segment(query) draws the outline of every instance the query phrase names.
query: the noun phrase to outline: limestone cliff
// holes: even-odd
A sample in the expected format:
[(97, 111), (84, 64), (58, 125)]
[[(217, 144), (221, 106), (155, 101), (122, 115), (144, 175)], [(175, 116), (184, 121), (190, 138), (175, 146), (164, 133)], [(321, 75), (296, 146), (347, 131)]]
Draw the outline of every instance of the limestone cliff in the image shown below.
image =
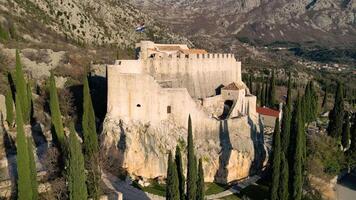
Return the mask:
[[(104, 123), (103, 132), (101, 136), (101, 144), (103, 153), (115, 161), (124, 170), (134, 177), (148, 178), (147, 179), (166, 176), (166, 167), (168, 152), (170, 150), (174, 151), (177, 144), (183, 149), (185, 155), (186, 147), (187, 130), (183, 127), (179, 127), (172, 118), (161, 122), (159, 126), (154, 127), (149, 124), (142, 124), (138, 122), (132, 122), (127, 124), (118, 119), (114, 119), (108, 116)], [(260, 127), (246, 117), (242, 117), (237, 119), (220, 122), (220, 130), (215, 134), (205, 134), (201, 132), (194, 131), (194, 140), (197, 157), (203, 157), (203, 163), (205, 174), (205, 181), (210, 182), (214, 181), (224, 183), (238, 180), (244, 178), (260, 169), (264, 162), (266, 157), (263, 138), (263, 134), (259, 133)]]

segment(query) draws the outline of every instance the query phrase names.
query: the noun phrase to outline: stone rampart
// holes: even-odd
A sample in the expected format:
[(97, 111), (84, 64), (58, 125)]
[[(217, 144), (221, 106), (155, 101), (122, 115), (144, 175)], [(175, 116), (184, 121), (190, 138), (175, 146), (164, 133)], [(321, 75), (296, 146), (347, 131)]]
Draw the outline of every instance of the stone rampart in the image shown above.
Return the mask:
[(237, 62), (233, 54), (194, 54), (186, 55), (182, 54), (180, 55), (165, 55), (162, 57), (155, 57), (142, 60), (144, 69), (144, 71), (150, 74), (158, 81), (170, 82), (171, 87), (178, 88), (187, 88), (190, 95), (194, 98), (206, 98), (217, 94), (220, 86), (222, 85), (226, 85), (232, 82), (241, 82), (241, 62)]

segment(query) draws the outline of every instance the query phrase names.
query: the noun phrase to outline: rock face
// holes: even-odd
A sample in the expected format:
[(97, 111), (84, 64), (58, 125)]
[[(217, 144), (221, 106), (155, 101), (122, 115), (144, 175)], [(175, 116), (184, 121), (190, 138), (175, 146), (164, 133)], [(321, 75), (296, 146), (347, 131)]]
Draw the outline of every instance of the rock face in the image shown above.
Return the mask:
[(276, 41), (310, 42), (313, 41), (321, 44), (337, 46), (351, 46), (356, 43), (355, 32), (356, 34), (355, 24), (356, 2), (353, 0), (250, 0), (237, 1), (235, 0), (223, 0), (219, 1), (211, 0), (180, 0), (176, 1), (156, 0), (131, 0), (132, 3), (140, 7), (160, 21), (168, 25), (173, 29), (186, 35), (190, 38), (196, 40), (201, 41), (202, 45), (209, 43), (217, 44), (223, 42), (230, 45), (238, 36), (256, 40), (263, 43), (270, 43)]
[[(1, 115), (2, 115), (3, 119), (6, 119), (6, 107), (5, 100), (5, 96), (0, 94), (0, 115)], [(0, 117), (0, 121), (1, 120), (1, 116)], [(0, 122), (1, 124), (1, 121)]]
[[(90, 0), (53, 0), (49, 1), (45, 0), (10, 0), (8, 1), (0, 1), (0, 20), (2, 27), (10, 27), (7, 29), (16, 29), (17, 35), (28, 41), (41, 42), (47, 42), (49, 37), (53, 37), (55, 41), (58, 40), (58, 35), (65, 37), (67, 41), (71, 40), (80, 45), (89, 44), (103, 45), (107, 44), (120, 45), (124, 47), (132, 45), (137, 40), (150, 37), (170, 41), (178, 41), (183, 38), (170, 33), (165, 29), (158, 26), (154, 21), (126, 2), (122, 0), (104, 0), (100, 1)], [(147, 31), (142, 33), (135, 32), (135, 28), (142, 23), (146, 23)], [(37, 27), (41, 28), (45, 27), (46, 31), (39, 31)]]
[[(184, 150), (182, 155), (186, 154), (186, 146), (187, 130), (177, 125), (173, 119), (162, 121), (161, 125), (154, 127), (149, 124), (143, 124), (136, 122), (125, 124), (120, 119), (113, 119), (108, 116), (105, 121), (101, 138), (101, 150), (124, 170), (134, 177), (150, 178), (162, 177), (166, 176), (167, 159), (169, 150), (174, 151), (177, 144)], [(258, 132), (260, 128), (253, 124), (249, 124), (247, 117), (242, 117), (233, 121), (228, 124), (228, 121), (222, 121), (220, 125), (220, 131), (215, 134), (195, 135), (194, 139), (196, 154), (203, 159), (203, 163), (205, 175), (205, 181), (210, 182), (214, 181), (222, 183), (226, 183), (244, 178), (260, 169), (264, 162), (266, 157), (263, 139), (263, 134)], [(184, 163), (186, 163), (186, 159), (183, 155), (184, 159)]]

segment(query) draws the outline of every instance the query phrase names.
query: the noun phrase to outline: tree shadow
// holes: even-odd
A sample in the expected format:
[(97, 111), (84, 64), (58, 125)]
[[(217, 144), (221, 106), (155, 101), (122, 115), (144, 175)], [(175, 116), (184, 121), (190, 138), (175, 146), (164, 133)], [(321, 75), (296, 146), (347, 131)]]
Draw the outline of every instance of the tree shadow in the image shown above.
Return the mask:
[(264, 140), (263, 127), (262, 122), (260, 116), (259, 119), (259, 132), (257, 131), (257, 127), (250, 117), (248, 117), (248, 122), (251, 128), (250, 129), (250, 136), (253, 142), (254, 150), (254, 156), (250, 169), (249, 174), (252, 175), (256, 174), (261, 172), (263, 168), (263, 164), (266, 157), (266, 151), (264, 147)]
[(342, 186), (350, 189), (356, 191), (356, 174), (355, 174), (349, 173), (351, 174), (347, 174), (345, 177), (338, 181), (338, 184)]
[(219, 136), (221, 151), (219, 158), (219, 167), (214, 177), (214, 182), (222, 183), (226, 183), (228, 182), (227, 178), (228, 174), (227, 164), (228, 165), (230, 158), (232, 149), (232, 145), (230, 139), (229, 131), (228, 126), (228, 121), (226, 120), (222, 120), (224, 121), (220, 121), (219, 130)]
[(107, 80), (105, 77), (99, 76), (93, 75), (95, 76), (90, 76), (89, 81), (91, 91), (91, 95), (94, 109), (96, 117), (99, 119), (100, 126), (103, 122), (105, 118), (107, 111)]
[(74, 85), (69, 87), (69, 91), (72, 93), (73, 97), (73, 105), (76, 112), (77, 121), (80, 122), (82, 118), (83, 112), (83, 85), (81, 84), (79, 85)]
[(5, 155), (7, 160), (7, 177), (3, 177), (3, 181), (9, 180), (11, 183), (11, 192), (10, 199), (16, 199), (16, 190), (17, 183), (16, 185), (17, 175), (17, 171), (16, 152), (16, 147), (15, 142), (8, 132), (5, 129), (3, 125), (3, 121), (5, 123), (2, 119), (2, 114), (0, 117), (0, 130), (0, 134), (2, 131), (3, 143), (5, 151)]
[(119, 152), (119, 154), (122, 154), (122, 156), (119, 156), (119, 158), (118, 163), (120, 168), (122, 168), (124, 161), (124, 155), (126, 151), (127, 145), (126, 139), (126, 135), (125, 131), (123, 127), (123, 123), (120, 119), (119, 125), (120, 129), (120, 136), (119, 140), (117, 144), (117, 148)]

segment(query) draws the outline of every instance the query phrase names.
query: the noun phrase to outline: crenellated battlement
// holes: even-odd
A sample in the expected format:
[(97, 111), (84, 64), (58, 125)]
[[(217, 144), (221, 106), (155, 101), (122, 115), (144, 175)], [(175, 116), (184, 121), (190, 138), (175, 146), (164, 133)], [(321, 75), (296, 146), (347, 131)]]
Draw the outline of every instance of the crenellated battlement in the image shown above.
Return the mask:
[(213, 54), (214, 53), (210, 53), (206, 54), (164, 54), (157, 56), (148, 57), (147, 59), (154, 59), (152, 60), (159, 59), (165, 59), (163, 58), (173, 59), (177, 58), (178, 59), (235, 59), (235, 58), (234, 54), (221, 54), (217, 53)]

